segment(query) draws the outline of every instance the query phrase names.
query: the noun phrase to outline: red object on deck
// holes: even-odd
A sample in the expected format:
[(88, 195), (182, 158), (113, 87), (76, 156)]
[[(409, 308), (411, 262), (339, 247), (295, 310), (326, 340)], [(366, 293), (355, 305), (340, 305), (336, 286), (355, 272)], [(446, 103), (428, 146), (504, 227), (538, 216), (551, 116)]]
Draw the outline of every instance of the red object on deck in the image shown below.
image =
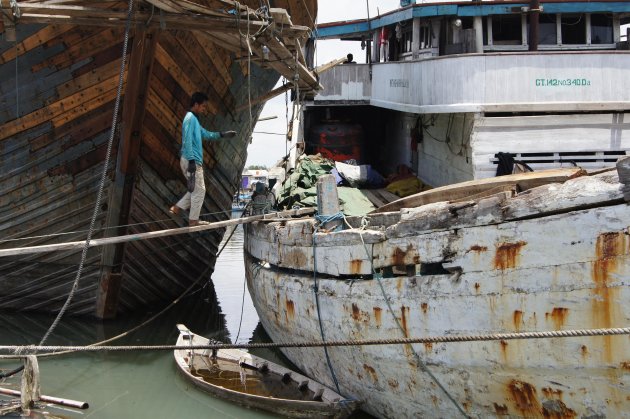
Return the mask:
[(310, 131), (308, 146), (308, 152), (312, 154), (321, 153), (322, 156), (337, 161), (344, 161), (354, 159), (359, 163), (362, 158), (362, 153), (364, 137), (362, 125), (337, 122), (330, 122), (316, 125)]

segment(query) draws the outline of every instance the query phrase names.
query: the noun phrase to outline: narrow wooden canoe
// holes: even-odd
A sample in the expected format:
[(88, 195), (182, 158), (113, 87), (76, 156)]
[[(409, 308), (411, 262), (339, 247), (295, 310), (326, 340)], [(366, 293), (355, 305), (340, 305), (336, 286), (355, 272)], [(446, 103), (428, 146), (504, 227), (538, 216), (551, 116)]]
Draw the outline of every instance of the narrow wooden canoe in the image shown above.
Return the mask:
[[(238, 349), (223, 349), (216, 351), (208, 350), (180, 349), (173, 352), (178, 367), (184, 376), (196, 386), (220, 398), (237, 403), (245, 407), (270, 411), (284, 416), (296, 418), (346, 418), (358, 407), (359, 401), (347, 400), (342, 396), (319, 383), (291, 370)], [(178, 324), (179, 333), (177, 346), (210, 345), (209, 339), (193, 333), (184, 325)]]

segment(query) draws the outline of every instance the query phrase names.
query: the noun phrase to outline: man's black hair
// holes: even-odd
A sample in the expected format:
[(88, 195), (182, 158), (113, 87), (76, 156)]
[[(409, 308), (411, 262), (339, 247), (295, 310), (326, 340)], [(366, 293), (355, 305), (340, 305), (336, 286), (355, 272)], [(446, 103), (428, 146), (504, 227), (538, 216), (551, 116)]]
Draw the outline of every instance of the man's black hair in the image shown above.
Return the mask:
[(190, 107), (192, 107), (196, 104), (200, 104), (208, 101), (208, 97), (205, 93), (201, 92), (196, 92), (191, 96)]

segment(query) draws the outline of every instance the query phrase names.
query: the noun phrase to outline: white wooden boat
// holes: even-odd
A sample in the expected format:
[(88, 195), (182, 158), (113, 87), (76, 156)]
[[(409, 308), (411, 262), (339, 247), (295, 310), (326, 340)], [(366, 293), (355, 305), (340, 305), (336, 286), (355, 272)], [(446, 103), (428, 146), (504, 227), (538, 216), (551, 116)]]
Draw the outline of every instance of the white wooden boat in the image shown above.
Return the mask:
[[(312, 218), (248, 224), (245, 248), (248, 287), (263, 326), (274, 341), (321, 341), (322, 329), (328, 341), (440, 336), (492, 335), (496, 333), (562, 331), (577, 329), (627, 327), (630, 313), (630, 208), (615, 170), (591, 176), (582, 176), (559, 183), (542, 185), (516, 195), (504, 192), (480, 199), (435, 202), (413, 208), (367, 215), (368, 227), (361, 228), (361, 217), (347, 218), (354, 228), (336, 232), (319, 232)], [(366, 400), (364, 410), (380, 417), (455, 417), (463, 414), (475, 417), (626, 417), (630, 411), (629, 336), (595, 336), (591, 337), (520, 340), (491, 340), (476, 342), (327, 348), (342, 393)], [(308, 375), (331, 386), (330, 374), (323, 348), (287, 348), (282, 351)]]
[[(405, 7), (362, 20), (318, 24), (318, 39), (341, 39), (363, 43), (367, 64), (339, 65), (320, 75), (323, 88), (313, 99), (301, 102), (302, 112), (295, 112), (293, 154), (287, 165), (295, 169), (302, 151), (343, 161), (354, 159), (387, 177), (413, 172), (424, 185), (435, 188), (385, 205), (367, 194), (378, 209), (362, 217), (346, 217), (352, 227), (336, 232), (320, 230), (314, 218), (255, 223), (246, 227), (245, 261), (248, 287), (263, 326), (274, 341), (377, 340), (408, 337), (490, 335), (504, 333), (626, 327), (630, 318), (630, 251), (628, 185), (627, 159), (619, 172), (594, 173), (629, 154), (630, 79), (625, 74), (630, 64), (628, 33), (630, 2), (556, 1), (527, 2), (438, 0), (407, 2)], [(579, 338), (522, 340), (344, 347), (328, 347), (328, 353), (342, 393), (366, 400), (363, 409), (378, 417), (627, 417), (630, 410), (628, 336), (595, 336)], [(331, 386), (331, 372), (322, 348), (289, 348), (282, 350), (303, 372)], [(498, 175), (512, 172), (507, 156), (533, 168), (535, 173), (513, 178)], [(573, 170), (569, 176), (546, 173), (546, 169)], [(307, 196), (290, 190), (285, 196)]]
[[(286, 417), (305, 418), (344, 418), (355, 410), (359, 403), (354, 400), (348, 400), (318, 382), (279, 365), (237, 349), (223, 349), (216, 351), (208, 350), (180, 349), (173, 352), (178, 367), (182, 374), (196, 386), (215, 396), (246, 407), (270, 411)], [(181, 323), (178, 327), (180, 334), (177, 341), (177, 346), (210, 345), (208, 339), (193, 333)]]

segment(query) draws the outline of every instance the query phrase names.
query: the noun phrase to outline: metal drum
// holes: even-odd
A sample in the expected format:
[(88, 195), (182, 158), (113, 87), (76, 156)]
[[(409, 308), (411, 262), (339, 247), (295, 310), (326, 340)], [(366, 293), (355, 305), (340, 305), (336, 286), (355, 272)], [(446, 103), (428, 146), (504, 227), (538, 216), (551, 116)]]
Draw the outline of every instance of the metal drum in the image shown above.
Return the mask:
[(362, 152), (364, 137), (364, 132), (362, 126), (358, 124), (345, 123), (339, 122), (328, 122), (313, 126), (309, 133), (309, 140), (307, 143), (307, 153), (312, 154), (321, 153), (322, 156), (337, 161), (345, 161), (353, 159), (360, 163), (362, 156)]

